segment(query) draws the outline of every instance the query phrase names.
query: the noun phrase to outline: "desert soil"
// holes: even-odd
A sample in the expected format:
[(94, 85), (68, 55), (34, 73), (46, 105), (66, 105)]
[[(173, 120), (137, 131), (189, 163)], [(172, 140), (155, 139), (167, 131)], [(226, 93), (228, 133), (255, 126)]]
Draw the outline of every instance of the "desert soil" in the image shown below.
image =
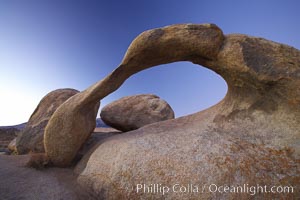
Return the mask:
[(0, 155), (0, 199), (3, 200), (82, 200), (94, 199), (91, 196), (78, 185), (76, 181), (76, 177), (71, 169), (53, 168), (38, 170), (32, 168), (24, 167), (29, 158), (29, 155)]
[[(90, 200), (97, 199), (82, 188), (76, 181), (76, 177), (73, 168), (48, 168), (41, 170), (27, 167), (26, 164), (28, 162), (30, 155), (0, 155), (0, 200)], [(94, 133), (83, 149), (82, 148), (81, 153), (86, 153), (103, 139), (120, 133), (114, 129), (108, 128), (96, 128)]]

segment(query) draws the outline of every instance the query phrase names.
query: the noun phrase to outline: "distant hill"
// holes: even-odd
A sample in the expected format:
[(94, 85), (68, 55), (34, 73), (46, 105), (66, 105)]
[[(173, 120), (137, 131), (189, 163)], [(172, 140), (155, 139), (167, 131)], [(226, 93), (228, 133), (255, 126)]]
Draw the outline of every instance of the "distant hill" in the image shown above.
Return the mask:
[[(16, 129), (21, 130), (26, 126), (27, 122), (24, 123), (16, 125), (8, 126), (0, 126), (0, 130), (12, 129)], [(96, 127), (102, 127), (106, 128), (111, 126), (106, 125), (102, 120), (101, 118), (97, 118), (96, 121)]]
[(4, 130), (5, 129), (10, 129), (14, 128), (20, 130), (22, 130), (25, 126), (27, 122), (24, 123), (16, 125), (8, 126), (0, 126), (0, 129)]

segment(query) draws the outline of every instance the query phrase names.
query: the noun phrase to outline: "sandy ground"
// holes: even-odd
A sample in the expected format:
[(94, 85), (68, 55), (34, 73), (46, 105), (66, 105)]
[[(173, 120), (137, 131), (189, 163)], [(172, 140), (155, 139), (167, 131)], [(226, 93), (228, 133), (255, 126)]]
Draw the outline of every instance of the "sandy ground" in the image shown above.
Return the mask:
[[(0, 200), (90, 200), (97, 199), (84, 190), (76, 181), (76, 176), (72, 168), (49, 168), (41, 170), (38, 170), (31, 168), (25, 166), (29, 159), (29, 155), (0, 155)], [(120, 133), (114, 129), (108, 128), (96, 128), (94, 133), (86, 144), (84, 149), (82, 149), (82, 153), (85, 154), (99, 142), (109, 137)]]
[(0, 155), (0, 199), (3, 200), (81, 200), (95, 199), (91, 196), (78, 185), (76, 181), (76, 177), (71, 169), (51, 168), (42, 170), (38, 170), (31, 168), (25, 167), (25, 163), (28, 161), (29, 157), (28, 155), (19, 156), (5, 155)]

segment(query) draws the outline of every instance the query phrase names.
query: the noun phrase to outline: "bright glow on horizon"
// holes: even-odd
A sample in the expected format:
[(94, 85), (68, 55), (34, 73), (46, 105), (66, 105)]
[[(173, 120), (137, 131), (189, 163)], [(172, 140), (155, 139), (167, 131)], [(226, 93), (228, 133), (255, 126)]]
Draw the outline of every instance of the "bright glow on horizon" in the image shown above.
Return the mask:
[(31, 114), (32, 114), (38, 103), (37, 102), (37, 98), (39, 97), (33, 96), (32, 97), (32, 93), (27, 93), (20, 90), (13, 90), (9, 89), (9, 90), (0, 85), (1, 100), (0, 107), (1, 112), (0, 117), (0, 126), (7, 126), (20, 124), (26, 122), (29, 118)]

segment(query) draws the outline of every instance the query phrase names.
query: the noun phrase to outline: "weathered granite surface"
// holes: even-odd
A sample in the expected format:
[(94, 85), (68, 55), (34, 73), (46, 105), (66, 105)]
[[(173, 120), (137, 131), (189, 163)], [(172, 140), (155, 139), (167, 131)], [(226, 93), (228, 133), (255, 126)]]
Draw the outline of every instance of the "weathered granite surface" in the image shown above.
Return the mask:
[(128, 131), (137, 129), (146, 125), (170, 119), (174, 119), (175, 115), (173, 110), (169, 104), (164, 100), (155, 95), (151, 94), (140, 94), (138, 95), (126, 96), (111, 103), (102, 108), (100, 115), (102, 120), (109, 126), (125, 132)]
[[(206, 189), (203, 193), (182, 193), (170, 192), (166, 194), (136, 192), (136, 184), (162, 184), (170, 187), (175, 184), (186, 185), (191, 184), (199, 186), (214, 184), (221, 186), (226, 185), (241, 185), (294, 186), (294, 193), (265, 193), (250, 197), (254, 199), (273, 198), (295, 199), (299, 196), (300, 178), (300, 71), (300, 51), (292, 47), (259, 38), (236, 34), (224, 35), (219, 27), (212, 24), (180, 24), (146, 31), (138, 36), (132, 43), (119, 67), (105, 78), (86, 90), (74, 96), (55, 112), (46, 129), (46, 136), (55, 135), (50, 142), (46, 139), (46, 152), (56, 165), (63, 166), (68, 165), (71, 159), (56, 158), (65, 151), (56, 141), (64, 135), (80, 138), (84, 141), (90, 130), (86, 114), (93, 111), (98, 101), (119, 88), (125, 80), (135, 73), (156, 65), (178, 61), (189, 61), (208, 68), (221, 75), (228, 83), (228, 93), (221, 102), (207, 110), (173, 120), (155, 123), (137, 130), (111, 137), (101, 143), (96, 150), (83, 159), (86, 165), (77, 180), (101, 199), (193, 199), (209, 199), (249, 199), (249, 193), (226, 193), (210, 192)], [(57, 147), (56, 154), (51, 153)]]

